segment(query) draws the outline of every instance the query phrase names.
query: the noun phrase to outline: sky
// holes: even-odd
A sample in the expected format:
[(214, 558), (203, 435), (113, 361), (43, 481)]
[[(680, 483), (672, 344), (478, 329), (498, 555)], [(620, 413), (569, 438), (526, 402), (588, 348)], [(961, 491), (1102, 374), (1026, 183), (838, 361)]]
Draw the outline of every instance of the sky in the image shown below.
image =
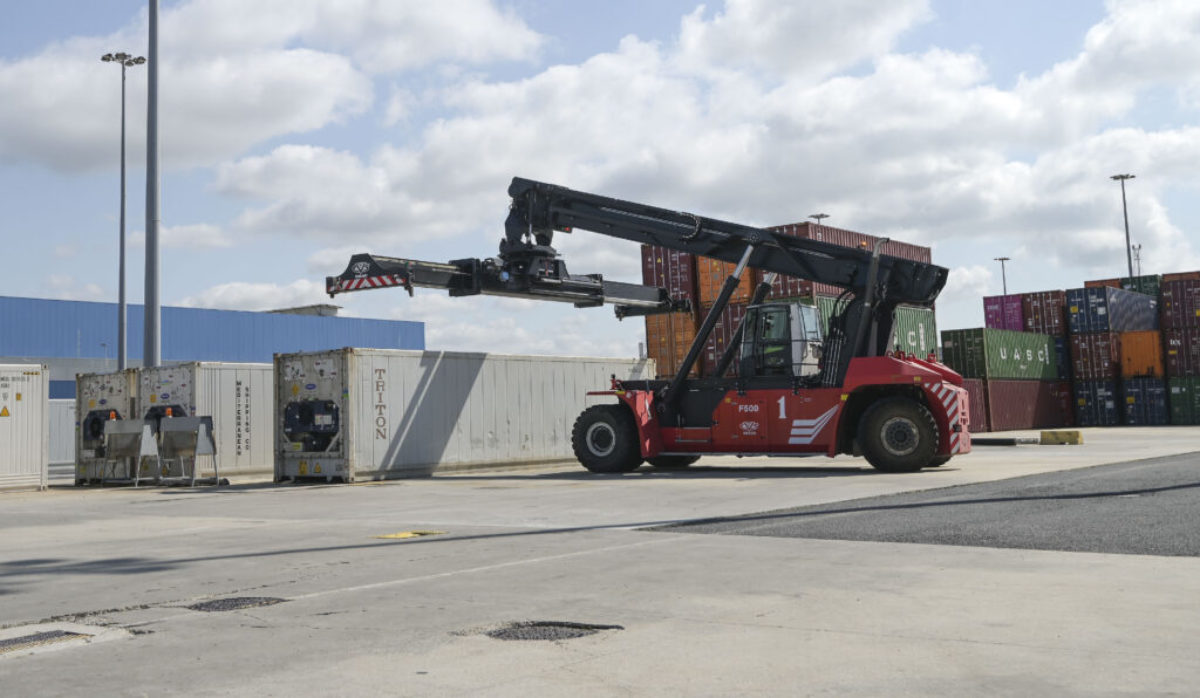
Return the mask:
[[(933, 261), (952, 270), (937, 307), (942, 329), (982, 326), (982, 296), (1001, 293), (1001, 255), (1010, 292), (1068, 288), (1126, 273), (1121, 188), (1109, 176), (1127, 172), (1129, 229), (1145, 274), (1200, 269), (1200, 4), (1192, 0), (825, 0), (638, 1), (470, 0), (162, 0), (160, 8), (161, 298), (163, 305), (259, 310), (326, 302), (323, 277), (341, 272), (355, 251), (435, 261), (496, 255), (513, 175), (751, 225), (780, 225), (827, 212), (827, 224), (933, 247)], [(48, 0), (8, 5), (0, 32), (0, 227), (7, 262), (0, 295), (114, 301), (118, 294), (120, 67), (98, 60), (105, 52), (147, 53), (146, 0)], [(537, 354), (634, 356), (645, 333), (640, 319), (617, 321), (610, 310), (500, 298), (455, 298), (420, 288), (412, 299), (404, 291), (378, 290), (337, 296), (346, 316), (425, 321), (428, 348)], [(128, 300), (139, 304), (144, 288), (146, 66), (127, 69)], [(571, 272), (640, 283), (638, 245), (583, 231), (554, 238)]]

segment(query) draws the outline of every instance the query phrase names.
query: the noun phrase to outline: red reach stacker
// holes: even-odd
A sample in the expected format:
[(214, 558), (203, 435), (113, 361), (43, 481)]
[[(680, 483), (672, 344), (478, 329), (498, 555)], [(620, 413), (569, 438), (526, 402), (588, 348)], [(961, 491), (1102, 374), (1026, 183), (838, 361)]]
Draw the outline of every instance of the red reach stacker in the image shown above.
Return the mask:
[[(670, 298), (664, 289), (605, 281), (600, 275), (572, 275), (551, 245), (554, 233), (579, 229), (737, 264), (704, 319), (687, 355), (671, 380), (613, 381), (612, 389), (588, 394), (615, 396), (617, 403), (589, 406), (575, 421), (572, 438), (575, 455), (586, 469), (600, 473), (630, 472), (645, 462), (661, 468), (686, 467), (704, 454), (775, 455), (823, 453), (863, 455), (878, 471), (909, 472), (946, 463), (953, 456), (969, 452), (968, 399), (960, 375), (934, 359), (889, 352), (895, 307), (902, 304), (930, 308), (947, 280), (947, 268), (880, 254), (881, 240), (871, 249), (849, 248), (515, 177), (508, 190), (512, 200), (498, 257), (438, 263), (355, 254), (343, 275), (326, 278), (329, 295), (364, 289), (419, 286), (447, 289), (452, 296), (486, 294), (568, 302), (584, 307), (613, 304), (619, 317), (686, 309), (686, 300)], [(687, 377), (747, 268), (768, 272), (755, 291), (743, 321), (710, 377)], [(777, 273), (843, 288), (824, 337), (815, 306), (763, 302)], [(726, 376), (736, 361), (736, 376)]]

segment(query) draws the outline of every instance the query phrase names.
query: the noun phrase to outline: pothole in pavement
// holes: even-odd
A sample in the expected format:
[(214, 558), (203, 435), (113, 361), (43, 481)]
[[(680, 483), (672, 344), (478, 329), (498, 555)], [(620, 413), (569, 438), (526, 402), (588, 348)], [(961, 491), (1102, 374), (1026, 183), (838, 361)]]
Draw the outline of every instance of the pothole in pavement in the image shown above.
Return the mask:
[(196, 603), (186, 607), (192, 610), (206, 612), (220, 612), (268, 606), (284, 602), (286, 599), (274, 597), (232, 597), (230, 598), (217, 599)]
[(50, 630), (0, 640), (0, 655), (43, 647), (49, 645), (79, 639), (85, 639), (93, 636), (89, 634), (59, 630)]
[(494, 639), (518, 641), (552, 641), (573, 639), (592, 635), (605, 630), (624, 630), (623, 626), (559, 621), (519, 621), (506, 624), (483, 632), (483, 634)]

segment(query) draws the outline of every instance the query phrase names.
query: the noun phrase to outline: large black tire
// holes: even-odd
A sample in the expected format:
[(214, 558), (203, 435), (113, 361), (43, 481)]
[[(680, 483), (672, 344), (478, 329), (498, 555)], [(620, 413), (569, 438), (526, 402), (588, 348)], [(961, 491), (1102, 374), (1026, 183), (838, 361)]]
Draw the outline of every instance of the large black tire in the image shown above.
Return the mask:
[(576, 457), (585, 468), (594, 473), (624, 473), (633, 471), (642, 464), (637, 427), (632, 415), (624, 405), (605, 404), (589, 407), (577, 418), (572, 431), (572, 445)]
[(949, 456), (939, 456), (932, 459), (928, 465), (928, 467), (937, 467), (945, 464), (950, 461), (951, 457)]
[(660, 455), (655, 457), (646, 459), (651, 466), (662, 469), (681, 469), (686, 468), (699, 460), (700, 456), (688, 456), (668, 455), (664, 456)]
[(878, 401), (864, 412), (858, 426), (858, 439), (861, 451), (874, 468), (886, 472), (914, 472), (931, 464), (934, 459), (938, 443), (938, 429), (933, 417), (925, 406), (909, 398), (893, 397)]

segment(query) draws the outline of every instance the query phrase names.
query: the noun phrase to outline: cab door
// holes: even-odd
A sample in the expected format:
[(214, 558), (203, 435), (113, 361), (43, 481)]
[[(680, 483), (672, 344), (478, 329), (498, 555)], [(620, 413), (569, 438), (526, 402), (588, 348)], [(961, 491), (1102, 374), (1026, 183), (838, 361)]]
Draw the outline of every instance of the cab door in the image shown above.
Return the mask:
[(767, 445), (770, 428), (768, 406), (762, 399), (749, 394), (739, 395), (732, 391), (718, 406), (714, 412), (714, 421), (712, 432), (714, 445), (724, 450), (752, 452), (763, 451)]

